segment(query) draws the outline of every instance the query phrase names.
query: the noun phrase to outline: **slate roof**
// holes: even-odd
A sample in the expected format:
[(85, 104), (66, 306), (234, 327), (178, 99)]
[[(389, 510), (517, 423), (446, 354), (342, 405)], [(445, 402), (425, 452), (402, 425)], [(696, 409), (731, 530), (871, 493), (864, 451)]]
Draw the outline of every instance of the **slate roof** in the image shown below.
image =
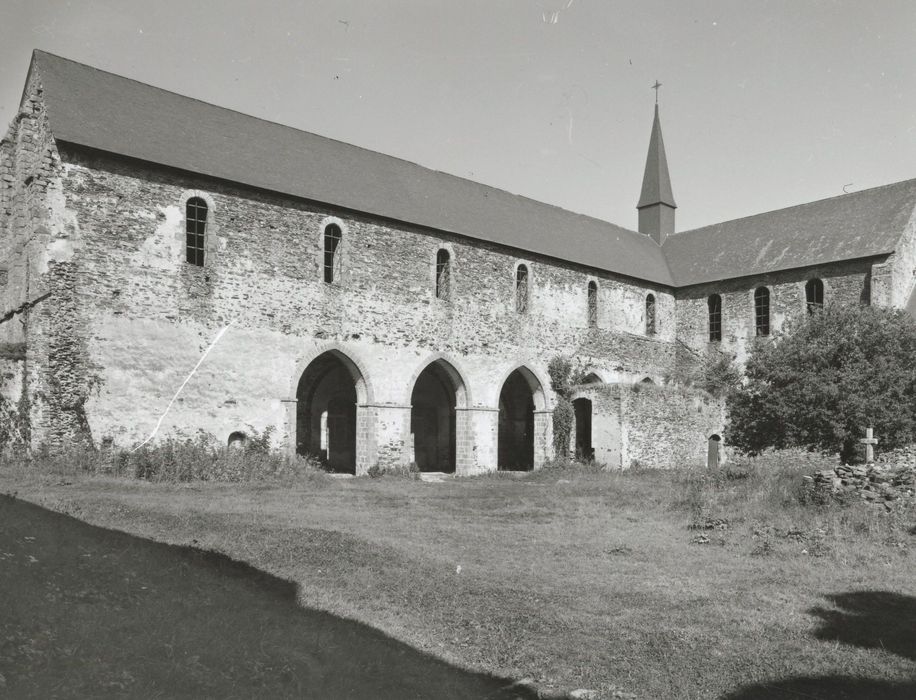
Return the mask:
[[(36, 50), (29, 71), (38, 70), (55, 139), (309, 200), (502, 245), (659, 284), (678, 287), (845, 260), (891, 254), (916, 208), (916, 179), (669, 235), (661, 247), (644, 234), (386, 155), (232, 111)], [(663, 202), (675, 207), (656, 106), (640, 206)]]
[(491, 242), (668, 286), (672, 279), (659, 246), (648, 236), (599, 220), (355, 146), (232, 111), (36, 50), (30, 70), (39, 71), (53, 135), (59, 140), (280, 193)]
[(640, 198), (637, 204), (637, 209), (660, 203), (676, 208), (671, 183), (660, 123), (658, 105), (656, 104), (655, 109)]
[(916, 179), (905, 181), (712, 225), (668, 236), (662, 247), (676, 286), (682, 286), (859, 258), (883, 255), (893, 252), (916, 207)]

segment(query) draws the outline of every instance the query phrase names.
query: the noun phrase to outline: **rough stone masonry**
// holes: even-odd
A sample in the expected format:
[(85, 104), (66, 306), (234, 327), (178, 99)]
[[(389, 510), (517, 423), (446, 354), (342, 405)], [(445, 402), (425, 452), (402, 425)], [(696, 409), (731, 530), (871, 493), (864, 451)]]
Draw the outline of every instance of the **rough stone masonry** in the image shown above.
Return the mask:
[[(905, 183), (768, 215), (717, 241), (711, 232), (634, 232), (401, 161), (240, 115), (36, 51), (18, 115), (0, 145), (0, 257), (3, 264), (0, 391), (7, 434), (32, 446), (134, 445), (148, 436), (183, 382), (188, 381), (164, 418), (157, 437), (205, 432), (222, 443), (273, 427), (277, 447), (321, 458), (331, 469), (360, 473), (414, 461), (422, 470), (467, 474), (499, 468), (536, 469), (552, 456), (550, 358), (565, 354), (584, 367), (590, 379), (577, 396), (590, 402), (571, 441), (611, 467), (703, 465), (725, 422), (720, 401), (664, 383), (711, 352), (742, 356), (759, 331), (762, 312), (773, 332), (806, 310), (806, 281), (820, 279), (828, 302), (904, 305), (911, 294), (916, 182)], [(644, 219), (673, 223), (673, 199), (652, 198), (663, 175), (648, 168), (640, 207), (670, 207), (672, 212)], [(721, 339), (710, 335), (712, 294), (721, 296)], [(859, 218), (872, 215), (889, 234), (869, 240)], [(232, 323), (194, 375), (188, 375), (219, 332)], [(811, 244), (789, 255), (776, 249), (807, 237)], [(759, 288), (768, 289), (766, 309), (754, 302)], [(734, 268), (755, 245), (764, 251)], [(287, 181), (270, 180), (275, 172), (290, 172)]]

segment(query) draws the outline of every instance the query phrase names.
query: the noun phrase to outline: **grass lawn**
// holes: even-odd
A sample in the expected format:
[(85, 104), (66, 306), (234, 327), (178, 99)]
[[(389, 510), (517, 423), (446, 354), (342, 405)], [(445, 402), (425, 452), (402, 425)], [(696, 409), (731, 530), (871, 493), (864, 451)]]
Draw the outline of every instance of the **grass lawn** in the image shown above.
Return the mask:
[[(217, 551), (298, 586), (298, 603), (358, 621), (454, 666), (504, 677), (533, 679), (544, 690), (595, 689), (603, 697), (674, 698), (916, 698), (916, 512), (912, 507), (887, 514), (879, 506), (807, 507), (792, 502), (799, 473), (815, 463), (788, 464), (775, 457), (738, 474), (716, 473), (546, 471), (521, 478), (495, 476), (427, 483), (398, 478), (340, 480), (316, 477), (278, 484), (152, 483), (112, 478), (31, 474), (12, 468), (0, 474), (0, 490), (95, 524), (161, 542)], [(306, 637), (281, 622), (296, 615), (286, 600), (266, 629), (216, 629), (189, 638), (185, 647), (208, 655), (213, 638), (223, 639), (222, 654), (240, 654), (232, 646), (263, 648), (254, 667), (233, 660), (233, 683), (273, 682), (265, 696), (298, 695), (278, 679)], [(161, 599), (162, 619), (127, 623), (107, 648), (126, 646), (147, 623), (161, 636), (200, 610), (174, 593)], [(10, 658), (0, 631), (0, 671), (10, 679), (48, 657)], [(237, 598), (214, 597), (208, 609), (261, 610), (253, 593)], [(107, 659), (112, 671), (137, 676), (126, 654)], [(462, 697), (435, 680), (418, 697)], [(66, 584), (77, 589), (93, 573), (85, 567)], [(76, 633), (58, 655), (81, 643)], [(79, 570), (80, 560), (63, 557), (68, 568)], [(187, 584), (188, 596), (199, 591), (201, 584)], [(127, 610), (119, 599), (109, 602), (113, 609)], [(4, 590), (17, 582), (0, 579)], [(358, 692), (340, 697), (373, 697)], [(42, 587), (41, 576), (27, 584)]]

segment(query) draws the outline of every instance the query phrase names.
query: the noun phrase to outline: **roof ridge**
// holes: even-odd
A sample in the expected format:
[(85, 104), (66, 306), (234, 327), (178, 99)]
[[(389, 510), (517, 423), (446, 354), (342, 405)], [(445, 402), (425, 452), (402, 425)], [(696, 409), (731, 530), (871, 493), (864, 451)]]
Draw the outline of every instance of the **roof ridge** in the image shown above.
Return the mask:
[(410, 160), (371, 149), (317, 133), (278, 122), (193, 97), (87, 64), (40, 49), (35, 48), (32, 55), (42, 54), (123, 80), (138, 84), (210, 107), (240, 115), (249, 119), (254, 119), (272, 126), (291, 130), (372, 154), (404, 163), (447, 177), (499, 192), (543, 206), (549, 207), (576, 216), (604, 224), (641, 238), (650, 238), (639, 232), (600, 218), (572, 210), (498, 187), (430, 167)]
[(813, 205), (833, 200), (840, 199), (852, 196), (860, 195), (878, 190), (899, 186), (909, 183), (916, 184), (916, 178), (910, 178), (908, 179), (876, 186), (853, 192), (845, 192), (841, 194), (769, 210), (731, 219), (725, 220), (670, 234), (668, 238), (699, 231), (717, 226), (746, 220), (790, 210)]

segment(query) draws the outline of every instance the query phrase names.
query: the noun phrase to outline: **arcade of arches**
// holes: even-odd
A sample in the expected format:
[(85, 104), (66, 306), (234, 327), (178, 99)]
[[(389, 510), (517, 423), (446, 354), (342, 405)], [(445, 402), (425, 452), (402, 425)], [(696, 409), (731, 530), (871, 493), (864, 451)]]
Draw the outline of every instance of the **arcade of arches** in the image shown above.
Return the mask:
[[(502, 383), (493, 383), (490, 396), (480, 403), (471, 403), (464, 375), (441, 356), (419, 366), (413, 375), (402, 374), (392, 393), (392, 375), (386, 375), (388, 396), (375, 400), (370, 376), (344, 351), (336, 348), (324, 351), (308, 363), (298, 379), (294, 413), (289, 413), (297, 454), (312, 456), (334, 473), (364, 474), (375, 464), (382, 470), (413, 464), (422, 472), (470, 474), (491, 470), (525, 471), (537, 468), (549, 458), (551, 416), (542, 382), (524, 365), (508, 373)], [(607, 384), (590, 375), (573, 401), (575, 424), (569, 449), (578, 459), (625, 467), (635, 460), (649, 464), (673, 444), (680, 450), (703, 451), (695, 457), (716, 465), (722, 458), (721, 441), (713, 430), (719, 431), (716, 406), (694, 405), (689, 397), (674, 397), (662, 392), (634, 392), (629, 385)], [(673, 415), (690, 416), (693, 425), (675, 432)], [(245, 442), (243, 433), (233, 433), (229, 441), (240, 446)], [(660, 444), (655, 436), (664, 434), (665, 440)]]

